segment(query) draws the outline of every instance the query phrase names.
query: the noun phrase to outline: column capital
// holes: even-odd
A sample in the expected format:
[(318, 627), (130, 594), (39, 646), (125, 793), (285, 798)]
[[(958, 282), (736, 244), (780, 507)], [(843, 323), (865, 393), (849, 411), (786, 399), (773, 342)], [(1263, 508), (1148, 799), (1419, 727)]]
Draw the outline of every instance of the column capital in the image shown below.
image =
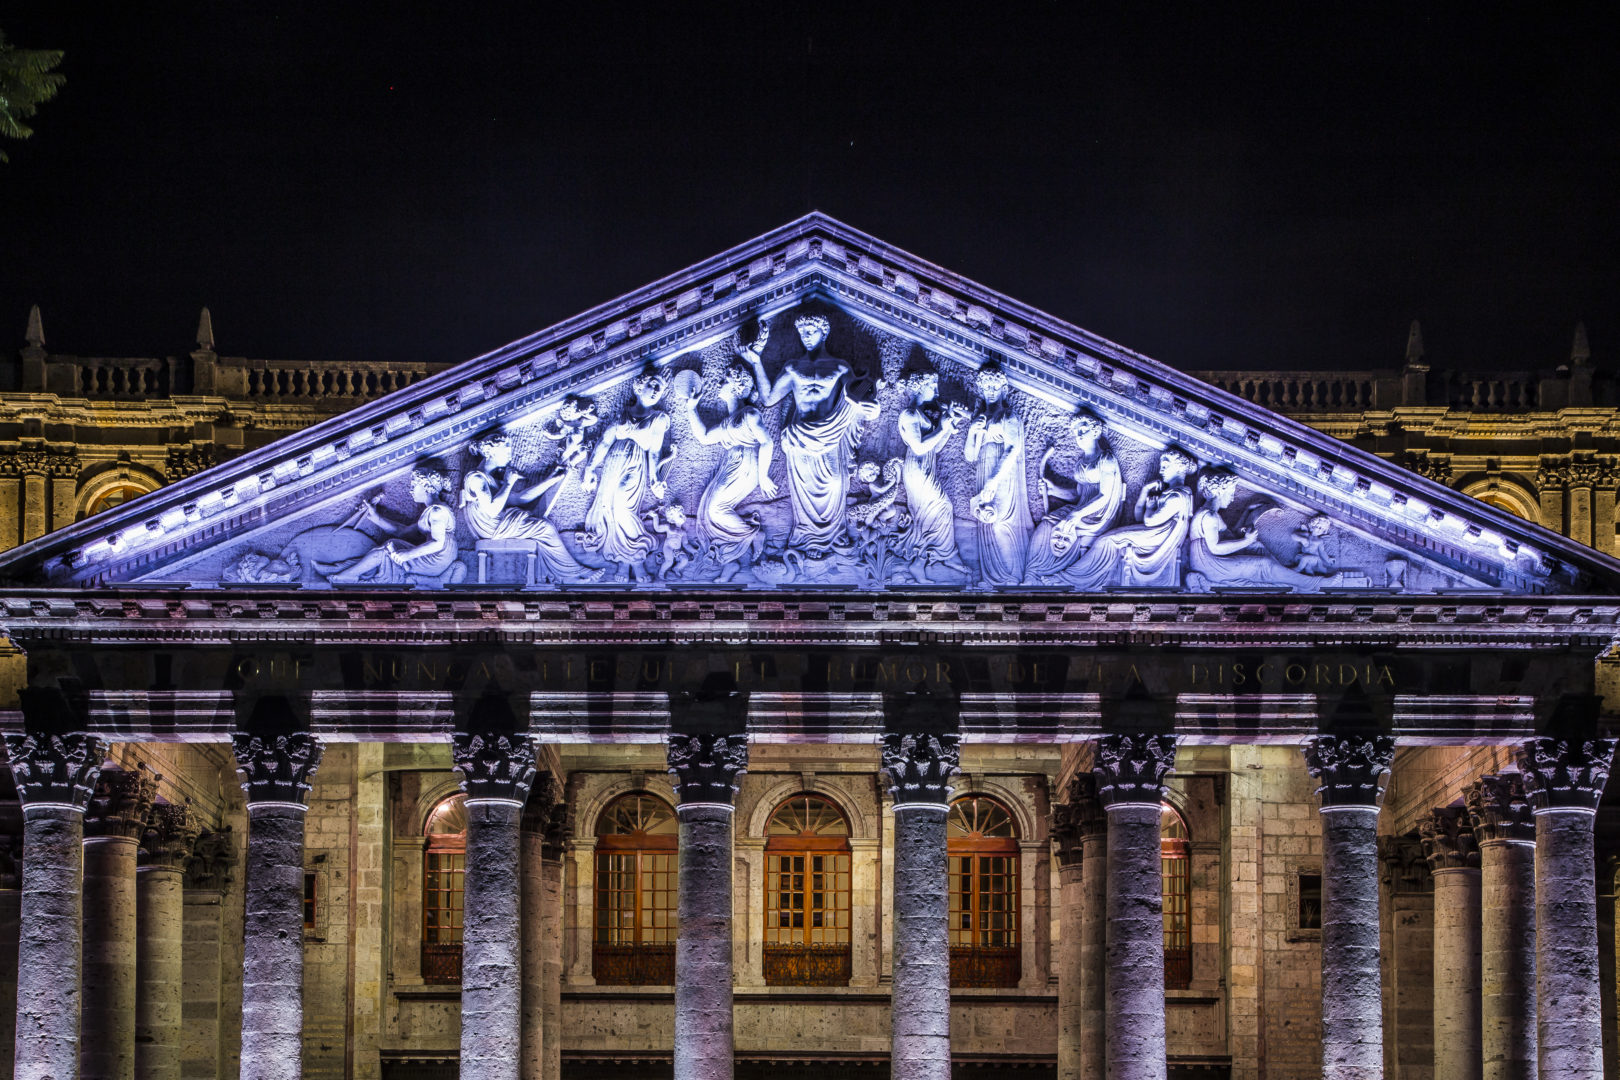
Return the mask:
[(1383, 880), (1393, 893), (1408, 894), (1431, 892), (1433, 888), (1433, 882), (1420, 837), (1416, 832), (1397, 835), (1380, 835), (1377, 839), (1378, 858), (1383, 865)]
[(954, 733), (906, 733), (889, 731), (881, 735), (881, 761), (888, 780), (887, 790), (896, 806), (922, 804), (947, 805), (953, 790), (949, 781), (960, 772), (960, 736)]
[(527, 801), (537, 772), (534, 746), (526, 734), (507, 732), (458, 730), (452, 733), (452, 751), (455, 768), (463, 774), (462, 787), (469, 799), (496, 799), (514, 801), (521, 804)]
[(1323, 810), (1343, 806), (1378, 806), (1379, 779), (1391, 766), (1394, 750), (1393, 739), (1387, 736), (1321, 735), (1308, 740), (1302, 747), (1309, 775), (1322, 781), (1316, 791), (1321, 797)]
[(133, 770), (111, 767), (102, 769), (85, 813), (84, 834), (86, 838), (123, 838), (139, 840), (146, 828), (156, 793), (157, 777), (146, 770), (143, 765)]
[(674, 776), (678, 803), (731, 803), (737, 789), (737, 777), (746, 771), (748, 762), (748, 743), (746, 734), (701, 733), (671, 733), (667, 740), (667, 771)]
[(159, 803), (152, 806), (148, 823), (143, 835), (139, 859), (139, 866), (181, 871), (185, 869), (201, 831), (200, 825), (184, 804)]
[(1106, 834), (1106, 816), (1096, 796), (1095, 777), (1088, 773), (1078, 771), (1071, 776), (1066, 792), (1066, 800), (1053, 805), (1051, 829), (1054, 849), (1061, 866), (1078, 865), (1082, 859), (1082, 843), (1087, 837)]
[(82, 811), (89, 803), (109, 746), (102, 738), (82, 733), (53, 734), (33, 733), (24, 735), (8, 734), (3, 737), (20, 799), (24, 806), (33, 803), (52, 803), (74, 806)]
[(1093, 770), (1097, 798), (1104, 808), (1127, 803), (1160, 803), (1164, 795), (1164, 781), (1173, 770), (1179, 738), (1172, 735), (1115, 733), (1102, 736), (1096, 742)]
[(1419, 825), (1419, 834), (1425, 858), (1432, 873), (1450, 869), (1480, 869), (1480, 854), (1471, 820), (1464, 807), (1453, 806), (1434, 809)]
[(563, 785), (550, 770), (540, 770), (532, 786), (523, 817), (523, 825), (526, 830), (540, 837), (542, 858), (546, 860), (561, 860), (566, 843), (568, 810)]
[(1478, 843), (1482, 845), (1494, 842), (1534, 843), (1535, 828), (1530, 800), (1520, 774), (1483, 775), (1465, 791), (1464, 797)]
[(229, 884), (234, 863), (234, 852), (231, 827), (227, 826), (219, 831), (202, 831), (195, 841), (189, 857), (185, 863), (185, 888), (189, 890), (208, 891), (223, 891)]
[(259, 735), (239, 731), (232, 734), (233, 748), (248, 804), (274, 802), (303, 804), (311, 787), (311, 779), (321, 761), (323, 749), (318, 739), (307, 732), (293, 732), (277, 735)]
[(1516, 759), (1535, 813), (1563, 809), (1596, 811), (1615, 755), (1616, 739), (1570, 739), (1539, 737), (1526, 740), (1516, 751)]

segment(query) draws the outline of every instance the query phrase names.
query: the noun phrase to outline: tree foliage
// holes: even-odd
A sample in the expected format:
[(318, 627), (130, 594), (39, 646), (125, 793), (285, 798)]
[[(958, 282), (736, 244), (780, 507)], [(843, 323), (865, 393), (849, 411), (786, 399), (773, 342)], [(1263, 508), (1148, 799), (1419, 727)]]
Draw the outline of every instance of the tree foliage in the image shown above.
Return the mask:
[[(36, 114), (38, 105), (52, 98), (65, 82), (65, 76), (54, 71), (63, 58), (63, 51), (24, 49), (10, 45), (0, 31), (0, 136), (24, 140), (33, 134), (33, 129), (23, 122)], [(0, 163), (10, 159), (0, 150)]]

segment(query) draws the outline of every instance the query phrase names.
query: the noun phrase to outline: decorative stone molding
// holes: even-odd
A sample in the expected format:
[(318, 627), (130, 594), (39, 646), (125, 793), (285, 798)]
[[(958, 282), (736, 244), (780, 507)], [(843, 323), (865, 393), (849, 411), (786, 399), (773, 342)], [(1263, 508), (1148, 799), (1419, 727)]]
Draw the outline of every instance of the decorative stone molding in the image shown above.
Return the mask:
[(1419, 825), (1419, 834), (1425, 857), (1432, 873), (1449, 869), (1480, 869), (1480, 854), (1471, 820), (1465, 807), (1454, 807), (1435, 808)]
[(1536, 488), (1540, 491), (1561, 489), (1569, 483), (1571, 473), (1570, 469), (1571, 463), (1569, 458), (1543, 457), (1539, 463), (1536, 475)]
[(84, 818), (84, 837), (89, 838), (107, 838), (118, 837), (139, 840), (147, 828), (156, 792), (156, 778), (142, 766), (134, 770), (104, 768), (99, 776)]
[(1534, 843), (1535, 829), (1530, 798), (1526, 793), (1523, 779), (1519, 774), (1484, 775), (1464, 792), (1465, 803), (1471, 819), (1476, 840), (1481, 845), (1497, 841)]
[(1433, 886), (1432, 876), (1420, 836), (1415, 831), (1400, 835), (1382, 835), (1378, 837), (1378, 857), (1383, 866), (1383, 881), (1392, 893), (1406, 894), (1432, 892)]
[(1105, 807), (1126, 803), (1159, 803), (1163, 800), (1165, 778), (1173, 771), (1179, 738), (1170, 735), (1110, 734), (1097, 739), (1093, 774), (1095, 778), (1097, 799)]
[(186, 879), (185, 888), (189, 890), (210, 891), (223, 891), (229, 884), (234, 863), (234, 851), (231, 828), (227, 825), (222, 831), (204, 831), (199, 835), (185, 864)]
[(452, 753), (455, 766), (463, 775), (462, 787), (469, 799), (500, 799), (525, 803), (537, 773), (533, 743), (524, 734), (455, 731), (452, 736)]
[(960, 771), (960, 737), (953, 733), (931, 734), (886, 732), (882, 734), (881, 751), (882, 766), (889, 778), (888, 791), (895, 804), (948, 804), (952, 790), (949, 780)]
[(65, 734), (5, 734), (5, 743), (21, 803), (68, 803), (82, 810), (88, 805), (95, 790), (97, 779), (109, 745), (100, 737), (79, 733)]
[(1391, 766), (1394, 750), (1393, 738), (1385, 736), (1338, 736), (1324, 735), (1308, 740), (1303, 748), (1309, 774), (1322, 782), (1317, 789), (1323, 808), (1342, 806), (1377, 806), (1380, 794), (1379, 779)]
[(187, 446), (169, 446), (165, 473), (171, 482), (190, 476), (213, 466), (220, 460), (217, 446), (210, 444), (194, 444)]
[(273, 736), (263, 736), (237, 732), (232, 735), (233, 747), (248, 804), (264, 802), (303, 803), (311, 786), (311, 779), (321, 761), (323, 749), (316, 736), (302, 732)]
[(81, 470), (81, 463), (76, 448), (70, 447), (61, 448), (30, 445), (0, 451), (0, 477), (15, 479), (26, 476), (47, 476), (59, 478), (76, 478)]
[(563, 785), (551, 770), (540, 770), (534, 780), (523, 815), (523, 826), (526, 831), (540, 835), (542, 858), (548, 860), (559, 860), (564, 853), (568, 831), (569, 808), (565, 796)]
[(1449, 485), (1453, 475), (1451, 455), (1432, 455), (1427, 451), (1414, 451), (1404, 454), (1400, 460), (1402, 466), (1440, 484)]
[(147, 826), (143, 835), (139, 858), (139, 865), (179, 871), (186, 870), (201, 832), (200, 825), (184, 804), (159, 803), (152, 806)]
[(1577, 809), (1595, 811), (1606, 783), (1616, 750), (1616, 739), (1565, 739), (1540, 737), (1527, 740), (1515, 753), (1526, 792), (1536, 813), (1558, 809)]
[(667, 743), (668, 772), (675, 776), (675, 786), (679, 803), (731, 803), (737, 789), (737, 777), (746, 770), (748, 762), (747, 736), (709, 733), (687, 734), (671, 733)]

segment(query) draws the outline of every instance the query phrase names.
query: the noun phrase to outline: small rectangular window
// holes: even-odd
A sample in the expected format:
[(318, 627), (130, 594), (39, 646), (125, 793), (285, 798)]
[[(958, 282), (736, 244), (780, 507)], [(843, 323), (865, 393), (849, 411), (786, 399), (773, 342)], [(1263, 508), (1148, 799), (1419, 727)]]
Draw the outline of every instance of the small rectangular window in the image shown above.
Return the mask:
[(306, 871), (304, 880), (303, 903), (304, 926), (307, 931), (316, 929), (317, 871)]
[(1298, 897), (1297, 928), (1303, 930), (1320, 930), (1322, 926), (1322, 877), (1320, 873), (1299, 873), (1298, 878)]

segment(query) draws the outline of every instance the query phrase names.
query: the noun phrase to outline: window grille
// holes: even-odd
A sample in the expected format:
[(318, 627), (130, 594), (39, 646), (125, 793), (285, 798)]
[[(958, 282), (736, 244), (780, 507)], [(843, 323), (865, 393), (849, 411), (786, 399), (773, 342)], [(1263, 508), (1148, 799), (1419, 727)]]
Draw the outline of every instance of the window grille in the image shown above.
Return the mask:
[(774, 812), (767, 827), (765, 939), (763, 945), (764, 978), (768, 985), (847, 986), (851, 972), (850, 917), (850, 857), (848, 822), (834, 804), (817, 796), (800, 795), (786, 801)]
[(1009, 811), (992, 799), (970, 795), (953, 802), (947, 824), (947, 850), (950, 915), (951, 984), (958, 987), (1016, 987), (1021, 976), (1019, 850), (1015, 824)]
[(673, 985), (677, 898), (678, 825), (669, 804), (653, 796), (638, 793), (621, 797), (604, 810), (597, 832), (593, 976), (599, 985)]

